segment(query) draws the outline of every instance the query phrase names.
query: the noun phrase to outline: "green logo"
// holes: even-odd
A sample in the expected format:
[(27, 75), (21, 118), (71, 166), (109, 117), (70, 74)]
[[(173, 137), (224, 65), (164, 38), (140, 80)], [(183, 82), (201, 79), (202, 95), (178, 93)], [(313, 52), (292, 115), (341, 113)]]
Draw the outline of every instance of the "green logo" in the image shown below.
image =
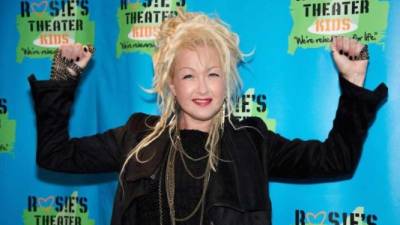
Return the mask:
[(254, 94), (256, 93), (254, 88), (250, 88), (243, 94), (239, 100), (236, 105), (236, 109), (233, 114), (241, 120), (247, 117), (258, 117), (263, 120), (266, 125), (267, 125), (268, 129), (275, 132), (277, 123), (275, 119), (268, 118), (268, 109), (266, 106), (266, 96), (262, 94)]
[(44, 224), (61, 225), (94, 225), (95, 221), (89, 218), (89, 215), (87, 198), (79, 196), (77, 190), (69, 196), (53, 196), (53, 195), (46, 197), (28, 196), (28, 208), (23, 211), (23, 221), (24, 225), (40, 225)]
[(310, 48), (329, 47), (331, 41), (331, 37), (335, 35), (341, 35), (351, 37), (363, 43), (372, 43), (381, 44), (386, 32), (389, 8), (389, 2), (386, 0), (360, 0), (356, 1), (340, 0), (291, 0), (290, 10), (293, 22), (293, 26), (288, 41), (288, 53), (293, 55), (298, 48)]
[(14, 148), (15, 139), (16, 133), (16, 122), (15, 120), (11, 120), (8, 118), (8, 114), (7, 101), (5, 98), (0, 98), (0, 153), (11, 153)]
[(15, 139), (16, 133), (16, 121), (14, 120), (10, 120), (8, 117), (8, 113), (4, 114), (0, 113), (0, 153), (11, 153), (14, 148)]
[(166, 0), (156, 1), (148, 0), (142, 1), (138, 0), (134, 3), (132, 3), (127, 0), (121, 0), (120, 8), (117, 13), (117, 16), (119, 28), (119, 34), (116, 46), (116, 56), (119, 57), (122, 53), (137, 52), (144, 53), (152, 55), (154, 48), (154, 43), (155, 33), (162, 21), (169, 17), (176, 16), (177, 14), (177, 8), (180, 7), (185, 11), (186, 5), (186, 0)]
[(44, 0), (40, 1), (21, 1), (20, 6), (21, 12), (16, 18), (17, 27), (19, 34), (19, 40), (16, 51), (16, 62), (22, 62), (25, 57), (32, 58), (43, 58), (52, 57), (56, 48), (63, 44), (77, 43), (90, 44), (94, 44), (94, 23), (89, 20), (89, 5), (88, 0), (75, 1), (73, 0)]

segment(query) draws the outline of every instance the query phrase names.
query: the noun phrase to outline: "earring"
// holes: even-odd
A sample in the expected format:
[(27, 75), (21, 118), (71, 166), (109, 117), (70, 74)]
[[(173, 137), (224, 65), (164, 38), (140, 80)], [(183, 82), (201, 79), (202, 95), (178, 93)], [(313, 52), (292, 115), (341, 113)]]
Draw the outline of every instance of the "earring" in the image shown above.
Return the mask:
[(222, 131), (224, 128), (224, 126), (226, 114), (226, 100), (225, 98), (221, 108), (221, 119), (220, 124)]

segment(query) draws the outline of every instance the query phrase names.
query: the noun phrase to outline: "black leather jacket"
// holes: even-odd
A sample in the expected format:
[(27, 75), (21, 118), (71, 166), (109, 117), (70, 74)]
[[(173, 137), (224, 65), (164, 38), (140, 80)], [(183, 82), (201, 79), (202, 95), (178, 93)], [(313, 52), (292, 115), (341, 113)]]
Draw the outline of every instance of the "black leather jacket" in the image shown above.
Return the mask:
[[(206, 200), (206, 215), (212, 225), (271, 225), (271, 207), (267, 182), (272, 178), (296, 180), (348, 178), (353, 174), (360, 156), (363, 143), (369, 126), (373, 120), (380, 105), (387, 96), (387, 88), (383, 83), (373, 91), (357, 87), (340, 76), (340, 84), (342, 91), (333, 127), (325, 141), (312, 140), (304, 141), (299, 139), (289, 140), (268, 130), (261, 119), (252, 117), (239, 122), (233, 117), (233, 125), (242, 129), (235, 129), (229, 122), (225, 123), (224, 133), (221, 142), (221, 158), (229, 161), (220, 161), (216, 173), (212, 172)], [(38, 81), (31, 75), (29, 79), (32, 90), (37, 121), (37, 162), (39, 166), (56, 171), (80, 173), (107, 172), (113, 171), (119, 172), (129, 150), (149, 132), (148, 124), (153, 124), (158, 120), (158, 116), (151, 116), (141, 113), (133, 114), (125, 125), (96, 135), (78, 138), (70, 138), (68, 134), (68, 123), (77, 81)], [(151, 179), (154, 179), (158, 172), (160, 163), (165, 159), (165, 152), (170, 142), (166, 132), (143, 150), (143, 159), (155, 155), (147, 164), (141, 164), (132, 159), (127, 166), (123, 178), (124, 194), (119, 185), (114, 202), (112, 225), (135, 225), (136, 198), (147, 193)]]

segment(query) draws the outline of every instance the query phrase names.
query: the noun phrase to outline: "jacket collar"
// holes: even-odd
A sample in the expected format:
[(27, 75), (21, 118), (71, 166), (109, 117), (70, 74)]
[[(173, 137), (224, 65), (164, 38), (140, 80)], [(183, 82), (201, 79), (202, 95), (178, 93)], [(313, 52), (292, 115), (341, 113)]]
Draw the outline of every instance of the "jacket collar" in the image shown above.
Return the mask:
[[(142, 160), (150, 160), (145, 163), (141, 163), (134, 159), (130, 160), (127, 166), (126, 173), (125, 177), (127, 182), (134, 181), (142, 178), (149, 177), (155, 174), (160, 165), (165, 155), (170, 144), (170, 142), (168, 130), (164, 130), (162, 134), (156, 139), (147, 146), (143, 148), (139, 157)], [(140, 132), (137, 136), (142, 137), (148, 133), (146, 132)], [(140, 140), (142, 138), (136, 138)]]
[(237, 144), (232, 140), (238, 140), (234, 130), (227, 120), (225, 121), (224, 132), (221, 141), (221, 151), (219, 155), (220, 159), (221, 159), (218, 163), (217, 170), (216, 172), (212, 171), (208, 189), (206, 212), (212, 207), (217, 205), (220, 206), (230, 207), (235, 209), (239, 211), (244, 211), (240, 203), (240, 194), (239, 187), (240, 181), (238, 177), (239, 172), (238, 169), (234, 154), (231, 154), (236, 151)]

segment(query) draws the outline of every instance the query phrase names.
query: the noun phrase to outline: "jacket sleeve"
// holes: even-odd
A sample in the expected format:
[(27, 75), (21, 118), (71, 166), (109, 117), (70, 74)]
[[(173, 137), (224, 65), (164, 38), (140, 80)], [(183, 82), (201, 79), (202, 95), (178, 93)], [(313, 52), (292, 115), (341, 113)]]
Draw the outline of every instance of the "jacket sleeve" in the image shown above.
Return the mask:
[(302, 180), (314, 178), (330, 179), (343, 178), (352, 176), (358, 163), (361, 153), (363, 143), (367, 135), (368, 128), (374, 119), (380, 105), (387, 96), (387, 89), (386, 85), (382, 83), (373, 91), (368, 90), (353, 84), (341, 76), (339, 76), (339, 80), (342, 93), (340, 97), (338, 107), (331, 131), (325, 141), (311, 140), (306, 141), (299, 139), (289, 140), (268, 130), (261, 120), (257, 122), (257, 126), (261, 132), (263, 138), (261, 155), (265, 172), (269, 178), (282, 179), (297, 179)]
[(75, 138), (70, 138), (68, 131), (68, 124), (70, 116), (70, 110), (73, 102), (77, 81), (57, 81), (53, 80), (45, 81), (37, 81), (33, 74), (29, 78), (36, 115), (37, 137), (37, 149), (36, 158), (37, 164), (41, 167), (56, 171), (79, 173), (110, 172), (120, 170), (121, 160), (121, 143), (127, 134), (129, 128), (129, 124), (135, 123), (135, 116), (131, 116), (126, 125), (106, 131), (106, 132), (90, 136)]

